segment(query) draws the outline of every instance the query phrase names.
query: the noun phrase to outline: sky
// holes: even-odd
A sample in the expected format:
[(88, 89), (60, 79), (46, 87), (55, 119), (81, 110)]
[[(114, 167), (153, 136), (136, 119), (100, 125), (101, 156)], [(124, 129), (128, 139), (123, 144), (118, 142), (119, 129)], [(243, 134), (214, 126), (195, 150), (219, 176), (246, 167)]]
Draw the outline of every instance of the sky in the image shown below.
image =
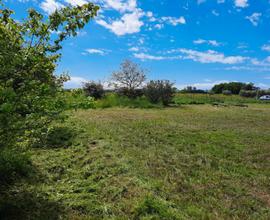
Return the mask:
[[(147, 79), (169, 79), (179, 88), (191, 85), (201, 89), (210, 89), (214, 84), (231, 81), (252, 82), (263, 89), (270, 88), (270, 0), (128, 0), (91, 0), (101, 7), (97, 17), (93, 20), (82, 30), (78, 31), (78, 36), (70, 38), (64, 42), (61, 59), (58, 64), (56, 74), (68, 73), (72, 80), (64, 85), (68, 88), (80, 87), (83, 82), (90, 80), (99, 80), (106, 83), (109, 79), (112, 72), (118, 70), (121, 62), (125, 59), (129, 59), (139, 64), (147, 70)], [(55, 11), (69, 4), (74, 5), (81, 5), (89, 0), (4, 0), (6, 6), (15, 11), (15, 19), (21, 20), (26, 17), (28, 8), (33, 8), (47, 16)]]

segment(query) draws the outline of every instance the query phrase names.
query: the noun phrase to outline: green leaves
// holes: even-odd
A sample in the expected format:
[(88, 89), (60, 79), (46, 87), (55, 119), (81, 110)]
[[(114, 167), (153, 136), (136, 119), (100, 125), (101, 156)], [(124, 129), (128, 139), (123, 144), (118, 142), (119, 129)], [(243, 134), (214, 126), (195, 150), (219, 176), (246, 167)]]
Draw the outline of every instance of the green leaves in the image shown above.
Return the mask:
[(0, 117), (1, 121), (0, 126), (0, 145), (11, 146), (18, 142), (15, 140), (22, 139), (27, 134), (38, 133), (32, 132), (47, 126), (53, 120), (57, 118), (64, 109), (64, 103), (59, 98), (58, 92), (62, 90), (63, 82), (69, 79), (67, 75), (55, 76), (54, 72), (57, 62), (61, 55), (59, 52), (61, 48), (61, 44), (66, 38), (77, 35), (77, 31), (85, 26), (88, 21), (96, 16), (98, 7), (91, 3), (81, 6), (73, 7), (69, 6), (53, 13), (47, 18), (40, 13), (33, 9), (28, 9), (28, 16), (26, 20), (19, 22), (12, 18), (12, 11), (0, 5), (0, 104)]

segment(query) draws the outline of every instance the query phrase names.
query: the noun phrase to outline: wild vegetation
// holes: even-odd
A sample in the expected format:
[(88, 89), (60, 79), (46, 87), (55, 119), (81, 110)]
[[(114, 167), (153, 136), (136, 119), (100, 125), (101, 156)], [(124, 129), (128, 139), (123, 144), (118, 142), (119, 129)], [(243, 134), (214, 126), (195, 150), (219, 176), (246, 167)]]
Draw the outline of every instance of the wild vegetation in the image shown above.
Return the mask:
[[(62, 85), (69, 78), (67, 75), (55, 76), (54, 71), (60, 56), (61, 43), (67, 38), (76, 35), (78, 30), (84, 27), (97, 13), (98, 7), (91, 3), (82, 6), (62, 8), (46, 18), (35, 10), (29, 10), (29, 16), (23, 23), (12, 19), (12, 11), (1, 5), (0, 16), (0, 200), (0, 219), (247, 219), (270, 219), (270, 166), (269, 161), (270, 125), (270, 102), (257, 100), (260, 95), (269, 93), (250, 84), (232, 82), (214, 86), (211, 91), (203, 91), (190, 86), (179, 92), (169, 80), (148, 80), (146, 70), (130, 60), (123, 61), (118, 71), (113, 72), (110, 84), (114, 87), (107, 91), (101, 83), (92, 81), (84, 84), (82, 89), (65, 90)], [(51, 32), (58, 32), (57, 38), (51, 36)]]

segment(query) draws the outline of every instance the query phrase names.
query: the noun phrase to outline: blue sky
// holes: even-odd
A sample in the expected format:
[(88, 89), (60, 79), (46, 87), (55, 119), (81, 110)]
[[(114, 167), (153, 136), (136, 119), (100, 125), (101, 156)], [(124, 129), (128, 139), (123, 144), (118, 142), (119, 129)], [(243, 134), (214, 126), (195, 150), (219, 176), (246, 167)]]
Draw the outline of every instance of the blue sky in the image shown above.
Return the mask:
[[(139, 63), (145, 68), (149, 70), (148, 79), (168, 79), (174, 82), (180, 88), (191, 85), (204, 89), (210, 89), (214, 83), (233, 81), (253, 82), (262, 88), (270, 88), (270, 0), (264, 0), (146, 0), (94, 0), (93, 2), (101, 6), (98, 17), (87, 25), (84, 30), (79, 32), (77, 37), (69, 39), (64, 43), (63, 55), (59, 63), (56, 74), (68, 72), (72, 80), (65, 86), (70, 87), (78, 87), (84, 80), (100, 80), (106, 83), (112, 71), (117, 70), (122, 60), (127, 58)], [(68, 4), (76, 5), (85, 3), (89, 0), (6, 0), (5, 4), (16, 12), (15, 18), (19, 20), (25, 17), (27, 8), (32, 7), (47, 15)]]

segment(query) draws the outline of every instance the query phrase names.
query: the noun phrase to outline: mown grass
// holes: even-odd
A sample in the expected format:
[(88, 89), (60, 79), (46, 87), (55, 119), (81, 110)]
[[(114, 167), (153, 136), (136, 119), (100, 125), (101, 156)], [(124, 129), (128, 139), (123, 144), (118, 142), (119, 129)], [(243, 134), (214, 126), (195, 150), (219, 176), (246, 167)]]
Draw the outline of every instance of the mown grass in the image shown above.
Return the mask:
[[(65, 125), (73, 129), (77, 135), (70, 148), (39, 148), (31, 150), (33, 164), (39, 174), (36, 180), (31, 182), (23, 180), (7, 191), (7, 199), (5, 204), (9, 204), (13, 213), (20, 210), (18, 219), (46, 219), (46, 215), (53, 219), (61, 218), (68, 219), (248, 219), (270, 219), (270, 110), (269, 105), (250, 104), (248, 108), (243, 108), (230, 106), (225, 108), (206, 105), (187, 105), (175, 108), (155, 109), (143, 109), (113, 108), (90, 110), (81, 110), (69, 112), (70, 118)], [(20, 195), (32, 195), (23, 199), (12, 200)], [(35, 204), (32, 208), (25, 204)]]

